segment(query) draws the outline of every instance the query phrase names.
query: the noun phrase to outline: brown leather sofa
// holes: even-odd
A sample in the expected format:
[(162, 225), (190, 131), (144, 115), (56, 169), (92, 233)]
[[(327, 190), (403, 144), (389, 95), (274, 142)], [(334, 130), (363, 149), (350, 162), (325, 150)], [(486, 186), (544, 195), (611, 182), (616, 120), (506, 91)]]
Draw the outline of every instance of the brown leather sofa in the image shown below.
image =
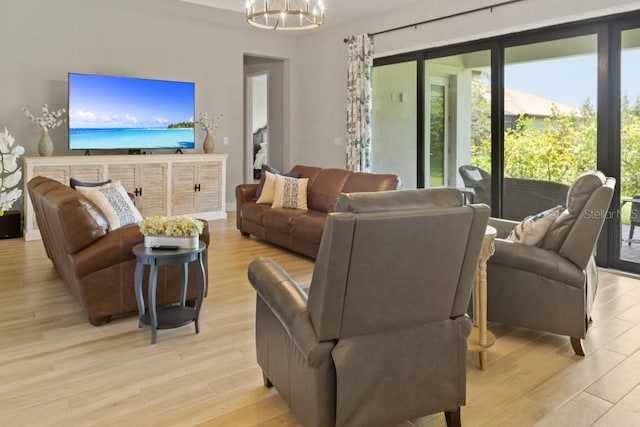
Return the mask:
[(236, 187), (236, 197), (237, 207), (236, 214), (238, 230), (244, 235), (252, 234), (260, 238), (313, 258), (317, 256), (327, 214), (332, 211), (338, 196), (343, 193), (386, 191), (400, 189), (400, 179), (394, 174), (354, 173), (343, 169), (323, 168), (309, 166), (295, 165), (289, 174), (299, 173), (300, 178), (308, 178), (307, 195), (308, 210), (284, 209), (273, 209), (267, 204), (257, 204), (254, 199), (259, 184), (241, 184)]
[[(137, 225), (129, 225), (113, 231), (108, 231), (108, 222), (100, 210), (90, 201), (77, 191), (57, 181), (42, 177), (33, 177), (27, 185), (46, 252), (63, 280), (87, 314), (91, 325), (98, 326), (106, 322), (114, 315), (138, 312), (134, 289), (134, 273), (136, 261), (131, 248), (144, 240)], [(182, 265), (159, 266), (157, 282), (157, 306), (181, 302)], [(187, 300), (197, 299), (196, 273), (194, 267), (190, 267)], [(200, 238), (208, 245), (209, 241), (208, 222)], [(203, 256), (205, 272), (207, 268), (207, 249)], [(142, 282), (147, 283), (147, 272)], [(148, 301), (145, 288), (145, 301)]]

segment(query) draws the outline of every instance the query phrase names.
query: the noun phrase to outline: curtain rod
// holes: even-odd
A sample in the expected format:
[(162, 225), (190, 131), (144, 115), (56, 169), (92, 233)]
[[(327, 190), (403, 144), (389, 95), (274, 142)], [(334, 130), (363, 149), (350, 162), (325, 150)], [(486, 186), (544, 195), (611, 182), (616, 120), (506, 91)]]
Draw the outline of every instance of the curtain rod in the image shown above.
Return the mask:
[[(524, 1), (525, 0), (506, 0), (501, 2), (490, 5), (485, 6), (448, 15), (430, 19), (424, 21), (384, 30), (368, 34), (372, 37), (378, 35), (396, 31), (411, 28), (417, 28), (417, 26), (435, 22), (447, 19), (461, 16), (469, 14), (486, 10), (492, 11), (494, 8)], [(344, 41), (345, 43), (349, 40), (345, 37)]]

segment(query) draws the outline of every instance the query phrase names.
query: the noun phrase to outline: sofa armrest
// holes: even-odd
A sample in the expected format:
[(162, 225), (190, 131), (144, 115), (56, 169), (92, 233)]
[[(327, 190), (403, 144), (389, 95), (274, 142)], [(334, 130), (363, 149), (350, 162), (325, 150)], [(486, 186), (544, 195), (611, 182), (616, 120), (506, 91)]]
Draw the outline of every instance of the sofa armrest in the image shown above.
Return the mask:
[[(490, 265), (509, 267), (516, 270), (520, 270), (540, 275), (550, 279), (560, 281), (578, 287), (584, 286), (584, 272), (570, 261), (553, 251), (501, 239), (496, 239), (495, 244), (495, 253), (488, 261)], [(491, 275), (489, 272), (489, 281), (491, 281)]]
[(258, 188), (258, 184), (241, 184), (236, 186), (236, 200), (238, 208), (242, 205), (241, 204), (247, 201), (252, 201), (256, 194)]
[(507, 237), (510, 233), (519, 223), (518, 221), (515, 221), (498, 218), (490, 217), (487, 225), (494, 227), (497, 231), (497, 237), (503, 239)]
[(236, 226), (238, 230), (242, 231), (242, 206), (245, 202), (252, 201), (256, 194), (258, 188), (258, 184), (241, 184), (236, 186)]
[(318, 342), (307, 308), (307, 296), (299, 284), (292, 279), (276, 262), (268, 258), (259, 257), (250, 263), (248, 270), (248, 278), (260, 298), (264, 301), (281, 323), (304, 358), (310, 365), (315, 366), (324, 361), (327, 353), (334, 346), (333, 342)]
[(136, 260), (131, 250), (137, 243), (142, 243), (144, 239), (137, 224), (133, 224), (109, 232), (104, 236), (75, 254), (72, 257), (78, 277), (83, 277), (92, 273), (129, 260)]

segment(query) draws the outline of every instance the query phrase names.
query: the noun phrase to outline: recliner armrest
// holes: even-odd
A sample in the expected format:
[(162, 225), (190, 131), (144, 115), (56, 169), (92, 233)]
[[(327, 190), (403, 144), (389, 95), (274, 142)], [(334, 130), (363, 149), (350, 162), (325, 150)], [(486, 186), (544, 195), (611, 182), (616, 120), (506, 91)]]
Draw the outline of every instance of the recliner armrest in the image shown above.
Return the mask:
[(334, 342), (318, 342), (307, 308), (307, 296), (298, 283), (294, 280), (272, 259), (260, 257), (250, 263), (248, 270), (248, 278), (260, 298), (264, 301), (281, 323), (305, 359), (312, 367), (325, 361), (326, 355), (334, 346)]
[(468, 338), (470, 334), (472, 327), (472, 322), (470, 317), (466, 314), (464, 314), (464, 315), (453, 318), (454, 321), (461, 327), (463, 335)]
[[(495, 252), (488, 262), (489, 264), (498, 265), (541, 275), (550, 279), (560, 281), (578, 287), (584, 286), (584, 272), (572, 262), (553, 251), (501, 239), (495, 239)], [(489, 283), (491, 281), (489, 272)]]

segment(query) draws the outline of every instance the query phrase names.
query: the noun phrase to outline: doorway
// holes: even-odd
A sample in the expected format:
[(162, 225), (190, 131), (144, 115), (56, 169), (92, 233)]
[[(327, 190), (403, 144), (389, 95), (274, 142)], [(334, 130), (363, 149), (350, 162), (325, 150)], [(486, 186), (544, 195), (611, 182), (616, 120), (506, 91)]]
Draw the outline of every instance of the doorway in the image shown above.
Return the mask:
[(288, 116), (287, 85), (288, 71), (287, 73), (288, 61), (283, 59), (269, 58), (245, 55), (243, 59), (244, 69), (244, 143), (243, 172), (244, 182), (250, 183), (260, 178), (261, 168), (264, 163), (282, 171), (288, 166), (287, 162), (288, 154), (286, 149), (288, 137), (286, 125)]
[(246, 78), (247, 112), (246, 125), (247, 123), (247, 153), (248, 167), (251, 171), (251, 176), (253, 180), (260, 180), (262, 165), (268, 164), (269, 140), (268, 113), (268, 81), (269, 75), (267, 71), (262, 71), (255, 73), (247, 74)]

